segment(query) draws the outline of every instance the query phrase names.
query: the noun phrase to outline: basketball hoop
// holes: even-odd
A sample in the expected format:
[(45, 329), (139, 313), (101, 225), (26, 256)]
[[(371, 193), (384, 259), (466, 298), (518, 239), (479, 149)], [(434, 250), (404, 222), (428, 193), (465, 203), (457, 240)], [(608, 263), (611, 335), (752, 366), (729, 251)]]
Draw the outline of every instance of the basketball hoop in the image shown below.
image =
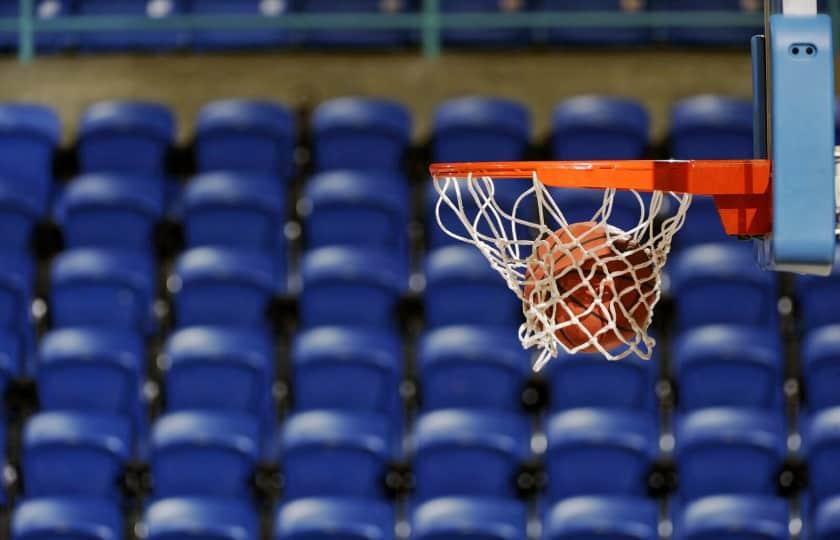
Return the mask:
[[(739, 236), (761, 236), (770, 233), (770, 165), (766, 160), (749, 161), (638, 161), (463, 163), (432, 165), (430, 170), (439, 196), (436, 208), (438, 225), (451, 237), (476, 246), (522, 302), (525, 319), (518, 332), (523, 347), (541, 350), (533, 368), (537, 371), (562, 350), (568, 353), (597, 352), (614, 361), (632, 354), (649, 360), (655, 343), (648, 331), (661, 291), (661, 271), (666, 262), (673, 238), (683, 225), (693, 195), (713, 195), (727, 234)], [(552, 192), (551, 187), (603, 189), (600, 206), (588, 220), (571, 223)], [(628, 191), (632, 206), (638, 205), (639, 218), (632, 227), (621, 229), (611, 223), (618, 191)], [(497, 182), (507, 179), (531, 180), (514, 199), (500, 200)]]

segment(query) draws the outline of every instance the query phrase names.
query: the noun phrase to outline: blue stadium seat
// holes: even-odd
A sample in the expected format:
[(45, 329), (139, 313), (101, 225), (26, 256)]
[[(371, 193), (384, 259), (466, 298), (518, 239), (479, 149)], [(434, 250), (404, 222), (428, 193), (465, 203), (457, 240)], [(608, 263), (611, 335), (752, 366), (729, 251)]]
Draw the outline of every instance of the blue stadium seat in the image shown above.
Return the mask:
[(682, 410), (692, 410), (707, 407), (749, 407), (771, 409), (781, 404), (784, 359), (779, 336), (776, 331), (731, 326), (713, 325), (696, 328), (679, 336), (674, 346), (673, 363), (679, 390), (679, 404)]
[(654, 357), (649, 360), (644, 360), (635, 355), (631, 355), (618, 362), (609, 361), (599, 353), (562, 354), (548, 363), (543, 372), (550, 391), (550, 408), (554, 411), (578, 408), (611, 408), (642, 411), (651, 409), (655, 401), (654, 385), (657, 374), (657, 349), (654, 349)]
[(388, 503), (370, 499), (329, 497), (302, 498), (284, 504), (277, 508), (273, 538), (278, 540), (393, 540), (395, 523), (394, 512)]
[(805, 422), (805, 435), (804, 439), (806, 454), (809, 466), (810, 492), (818, 502), (840, 494), (840, 470), (837, 466), (840, 455), (840, 407), (832, 407), (818, 412)]
[[(547, 39), (550, 43), (595, 46), (639, 45), (649, 42), (652, 36), (650, 29), (646, 27), (626, 28), (593, 28), (559, 27), (549, 29)], [(539, 9), (543, 11), (556, 12), (572, 12), (581, 11), (588, 12), (601, 11), (609, 13), (633, 13), (645, 11), (645, 1), (631, 2), (616, 0), (539, 0)]]
[(644, 495), (647, 485), (645, 477), (657, 451), (657, 432), (653, 413), (616, 409), (577, 408), (557, 413), (549, 418), (546, 430), (548, 442), (546, 457), (546, 470), (549, 479), (548, 492), (549, 500), (556, 501), (566, 497), (578, 495)]
[(553, 158), (559, 160), (639, 159), (644, 155), (648, 142), (650, 123), (648, 112), (642, 104), (633, 99), (592, 95), (577, 97), (564, 101), (555, 108), (552, 119), (551, 148)]
[(186, 411), (166, 414), (156, 421), (151, 431), (151, 459), (150, 464), (155, 498), (191, 495), (202, 495), (220, 497), (244, 497), (250, 494), (250, 482), (254, 469), (262, 451), (257, 422), (252, 416), (233, 412)]
[(504, 161), (519, 160), (523, 158), (530, 142), (531, 130), (531, 120), (529, 110), (519, 102), (498, 98), (474, 97), (466, 97), (445, 102), (436, 111), (433, 122), (432, 160), (438, 162), (489, 161)]
[[(445, 45), (496, 47), (523, 46), (529, 42), (530, 32), (525, 28), (476, 30), (467, 28), (445, 29), (442, 34)], [(466, 14), (470, 13), (481, 14), (487, 13), (514, 14), (529, 11), (532, 0), (499, 1), (495, 0), (448, 0), (440, 4), (440, 9), (444, 16), (448, 14)]]
[(530, 428), (524, 416), (500, 411), (474, 411), (462, 409), (448, 409), (429, 412), (420, 416), (415, 427), (414, 471), (416, 480), (416, 495), (421, 500), (450, 495), (512, 496), (516, 495), (515, 478), (520, 464), (530, 457)]
[(143, 519), (146, 533), (145, 540), (174, 540), (188, 537), (218, 540), (256, 540), (259, 536), (259, 521), (255, 511), (247, 501), (227, 498), (201, 497), (173, 497), (155, 501), (147, 507)]
[(294, 149), (297, 137), (294, 113), (283, 106), (272, 102), (234, 99), (214, 102), (207, 105), (200, 111), (196, 129), (197, 166), (200, 172), (219, 171), (246, 171), (275, 175), (286, 181), (292, 174), (294, 167)]
[(412, 137), (412, 117), (406, 106), (395, 101), (357, 97), (347, 97), (330, 100), (322, 104), (315, 110), (312, 122), (312, 137), (315, 165), (318, 170), (349, 169), (398, 171), (402, 169), (404, 158)]
[(48, 497), (23, 501), (13, 510), (11, 532), (13, 540), (121, 540), (124, 535), (124, 525), (121, 511), (115, 502), (99, 498)]
[[(411, 30), (401, 29), (379, 31), (357, 30), (330, 30), (314, 30), (301, 33), (301, 39), (305, 45), (316, 47), (360, 48), (373, 47), (397, 47), (408, 44), (412, 38), (413, 34)], [(371, 14), (398, 14), (407, 12), (416, 11), (417, 0), (299, 0), (296, 5), (296, 11), (306, 14), (357, 14), (362, 15)]]
[(160, 103), (136, 101), (109, 101), (96, 103), (84, 112), (79, 130), (78, 155), (82, 172), (100, 172), (160, 176), (166, 174), (166, 159), (169, 148), (174, 142), (176, 131), (174, 115), (168, 107)]
[(153, 309), (156, 282), (154, 265), (150, 257), (142, 253), (125, 251), (82, 248), (61, 253), (54, 261), (52, 268), (52, 285), (50, 291), (50, 304), (53, 324), (56, 328), (75, 326), (94, 326), (151, 332), (154, 328)]
[(453, 408), (495, 409), (516, 411), (521, 403), (521, 393), (530, 374), (530, 353), (524, 350), (514, 332), (506, 332), (479, 326), (449, 326), (430, 331), (423, 336), (420, 342), (418, 354), (418, 367), (422, 391), (422, 407), (426, 410)]
[(240, 251), (224, 248), (194, 248), (184, 253), (177, 261), (175, 271), (174, 307), (178, 326), (183, 327), (199, 325), (253, 326), (264, 325), (271, 300), (285, 288), (285, 273), (277, 268), (278, 264), (267, 255), (252, 251)]
[[(136, 50), (167, 51), (187, 44), (189, 33), (183, 30), (131, 31), (120, 29), (119, 31), (107, 30), (81, 33), (80, 42), (81, 49), (91, 51)], [(185, 10), (186, 0), (79, 0), (79, 15), (120, 16), (136, 16), (154, 20), (167, 18), (183, 14)]]
[(836, 308), (840, 299), (840, 250), (837, 255), (831, 275), (826, 277), (799, 275), (795, 276), (795, 292), (799, 307), (798, 312), (798, 322), (800, 329), (806, 333), (819, 328), (823, 326), (840, 323), (840, 313)]
[[(7, 464), (7, 444), (0, 445), (0, 466), (5, 468)], [(0, 504), (6, 505), (8, 501), (8, 496), (5, 483), (0, 483)], [(7, 440), (6, 425), (5, 418), (0, 418), (0, 437), (5, 441)]]
[[(36, 0), (33, 2), (34, 8), (34, 16), (40, 22), (49, 22), (74, 13), (74, 0)], [(72, 32), (43, 32), (37, 34), (35, 38), (36, 49), (38, 53), (46, 53), (59, 51), (74, 45), (78, 38), (77, 34)], [(17, 18), (20, 13), (19, 9), (20, 3), (14, 0), (7, 0), (0, 3), (0, 18)], [(18, 45), (18, 32), (0, 32), (0, 49), (6, 50), (15, 49)]]
[(688, 504), (677, 518), (674, 531), (676, 540), (699, 540), (711, 538), (722, 540), (737, 540), (748, 538), (759, 540), (787, 540), (791, 537), (788, 527), (789, 518), (787, 501), (780, 498), (761, 496), (745, 496), (719, 495), (703, 498)]
[(665, 35), (671, 43), (690, 45), (713, 46), (733, 46), (745, 52), (750, 50), (750, 40), (753, 35), (764, 33), (760, 19), (763, 3), (757, 2), (722, 0), (651, 0), (650, 10), (654, 11), (680, 11), (685, 12), (698, 11), (733, 12), (733, 16), (743, 13), (754, 13), (758, 15), (758, 23), (752, 27), (717, 27), (713, 28), (701, 27), (670, 27), (665, 29)]
[(522, 303), (508, 287), (504, 280), (491, 266), (478, 249), (472, 246), (463, 245), (440, 248), (429, 254), (425, 264), (426, 286), (424, 298), (426, 322), (431, 326), (441, 326), (461, 324), (506, 326), (516, 328), (522, 320)]
[(271, 404), (270, 390), (274, 377), (274, 352), (270, 338), (266, 333), (247, 328), (203, 327), (195, 326), (176, 331), (170, 336), (165, 347), (165, 367), (164, 376), (167, 411), (177, 411), (195, 409), (236, 411), (261, 415)]
[(143, 178), (103, 174), (91, 174), (74, 179), (63, 191), (56, 213), (57, 220), (61, 226), (66, 248), (94, 247), (152, 252), (155, 227), (164, 214), (164, 191), (161, 179), (153, 177)]
[[(236, 29), (234, 30), (197, 30), (192, 33), (192, 44), (194, 48), (201, 50), (236, 49), (244, 49), (270, 47), (275, 47), (289, 43), (288, 31), (283, 29)], [(274, 19), (284, 16), (289, 10), (290, 3), (282, 0), (192, 0), (190, 6), (191, 13), (197, 15), (223, 16), (258, 15), (269, 19)]]
[(840, 534), (840, 497), (832, 497), (817, 507), (814, 518), (812, 535), (808, 537), (817, 540), (835, 540)]
[(675, 257), (671, 267), (672, 290), (676, 301), (676, 324), (679, 329), (684, 330), (710, 324), (728, 324), (773, 329), (778, 322), (777, 297), (777, 276), (758, 267), (750, 244), (710, 244), (694, 246)]
[(676, 430), (676, 460), (680, 475), (680, 495), (687, 500), (709, 495), (724, 494), (774, 494), (776, 490), (776, 477), (785, 449), (785, 441), (782, 418), (777, 413), (758, 410), (730, 408), (709, 408), (689, 413), (678, 419)]
[[(591, 221), (601, 221), (600, 211), (604, 203), (604, 194), (603, 190), (587, 189), (549, 188), (552, 197), (563, 214), (568, 223), (573, 223)], [(637, 227), (643, 214), (645, 218), (649, 217), (649, 210), (650, 198), (649, 194), (637, 194), (627, 190), (617, 190), (614, 196), (612, 206), (607, 223), (628, 232)]]
[(320, 174), (309, 179), (305, 188), (303, 199), (307, 212), (304, 225), (306, 244), (309, 249), (334, 245), (347, 245), (382, 249), (401, 252), (406, 250), (409, 217), (411, 212), (408, 181), (402, 174), (389, 172), (367, 171), (362, 172), (344, 171), (334, 171)]
[(398, 411), (399, 400), (398, 389), (402, 375), (403, 353), (402, 344), (396, 334), (375, 329), (329, 326), (323, 326), (300, 333), (294, 341), (291, 354), (295, 409), (299, 411), (307, 410), (332, 409), (377, 412), (390, 415)]
[(286, 198), (284, 187), (275, 176), (267, 174), (218, 172), (203, 174), (192, 179), (185, 189), (183, 199), (183, 221), (187, 245), (191, 247), (212, 246), (223, 246), (262, 251), (275, 256), (281, 260), (285, 258), (285, 240), (283, 232), (287, 213)]
[[(5, 330), (0, 330), (0, 395), (4, 395), (10, 381), (22, 372), (25, 365), (25, 351), (21, 349), (23, 344), (18, 336), (13, 332)], [(0, 463), (2, 463), (2, 452), (0, 452)], [(0, 504), (3, 500), (0, 496)]]
[(836, 382), (840, 379), (840, 325), (829, 325), (815, 330), (805, 337), (800, 355), (807, 396), (808, 407), (814, 411), (830, 407), (840, 406), (840, 393)]
[(411, 538), (415, 540), (440, 540), (444, 538), (454, 540), (526, 540), (527, 512), (525, 505), (518, 500), (490, 497), (443, 497), (433, 499), (418, 506), (411, 515), (412, 534)]
[(547, 540), (573, 540), (583, 538), (594, 540), (622, 539), (629, 540), (658, 540), (658, 521), (657, 508), (654, 501), (642, 498), (617, 496), (579, 496), (562, 500), (550, 508), (544, 519), (542, 539)]
[(24, 426), (22, 460), (24, 493), (29, 497), (38, 497), (58, 495), (113, 498), (119, 495), (118, 481), (123, 465), (133, 457), (133, 442), (129, 420), (120, 416), (103, 413), (57, 412), (44, 412), (31, 417)]
[[(399, 259), (398, 254), (342, 247), (327, 247), (311, 251), (303, 257), (301, 270), (303, 289), (300, 298), (300, 314), (302, 324), (307, 327), (326, 325), (375, 326), (382, 328), (393, 327), (396, 323), (396, 306), (407, 281), (405, 263)], [(361, 311), (358, 306), (365, 306)]]
[[(0, 252), (0, 327), (14, 334), (20, 340), (19, 345), (26, 345), (25, 340), (32, 323), (30, 307), (33, 299), (33, 290), (36, 273), (33, 262), (29, 256), (16, 253)], [(25, 351), (25, 347), (19, 350)]]
[(294, 414), (287, 419), (282, 428), (280, 463), (284, 481), (284, 496), (287, 500), (305, 497), (337, 496), (378, 498), (384, 495), (383, 484), (385, 466), (393, 457), (393, 434), (389, 433), (389, 421), (384, 416), (368, 413), (332, 411), (312, 411)]

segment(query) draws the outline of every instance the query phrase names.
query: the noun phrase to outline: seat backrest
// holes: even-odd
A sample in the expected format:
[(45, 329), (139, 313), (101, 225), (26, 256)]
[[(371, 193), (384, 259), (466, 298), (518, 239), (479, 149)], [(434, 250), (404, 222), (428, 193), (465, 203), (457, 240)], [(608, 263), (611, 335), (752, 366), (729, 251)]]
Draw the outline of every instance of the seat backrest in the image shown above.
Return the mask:
[(418, 505), (411, 515), (412, 538), (418, 540), (429, 540), (447, 538), (457, 538), (461, 540), (526, 540), (527, 511), (525, 505), (514, 499), (483, 497), (439, 497)]
[(33, 291), (35, 276), (35, 270), (33, 262), (28, 254), (7, 252), (0, 254), (0, 326), (17, 331), (27, 327), (31, 323), (30, 306), (33, 299)]
[(672, 157), (679, 159), (749, 159), (753, 157), (752, 124), (752, 104), (750, 100), (713, 95), (702, 95), (685, 99), (675, 104), (671, 112), (670, 125), (670, 140)]
[(654, 501), (639, 497), (613, 496), (578, 496), (562, 500), (550, 508), (544, 519), (544, 540), (569, 540), (588, 537), (596, 538), (621, 538), (629, 540), (654, 540), (658, 538), (658, 518), (656, 505)]
[(123, 517), (116, 502), (104, 498), (68, 497), (46, 497), (22, 501), (15, 509), (12, 515), (11, 535), (13, 540), (54, 540), (58, 538), (65, 540), (119, 540), (123, 538)]
[(277, 509), (273, 536), (274, 540), (393, 540), (395, 523), (394, 510), (388, 503), (371, 499), (330, 497), (314, 497), (300, 499), (283, 504)]
[(835, 307), (840, 300), (840, 251), (838, 251), (831, 275), (825, 277), (800, 275), (795, 276), (795, 290), (798, 303), (799, 326), (805, 333), (830, 324), (840, 323), (840, 318)]
[(145, 537), (149, 540), (174, 540), (188, 536), (208, 538), (215, 540), (242, 540), (259, 538), (259, 522), (255, 511), (246, 500), (227, 498), (191, 496), (193, 497), (173, 497), (156, 501), (149, 505), (145, 512), (143, 520), (147, 533)]
[(787, 501), (781, 498), (762, 496), (730, 496), (724, 495), (703, 498), (688, 504), (676, 520), (674, 537), (679, 540), (697, 540), (705, 538), (718, 538), (722, 540), (736, 540), (744, 538), (753, 538), (767, 540), (784, 540), (790, 538), (788, 525), (789, 519)]
[(840, 494), (840, 476), (837, 471), (836, 465), (840, 456), (840, 407), (833, 407), (816, 412), (804, 423), (805, 429), (804, 441), (806, 454), (809, 466), (810, 492), (817, 501), (823, 501)]
[(830, 540), (836, 536), (840, 530), (840, 497), (835, 497), (826, 501), (817, 507), (813, 523), (813, 537), (817, 540)]
[(591, 95), (572, 98), (561, 103), (555, 108), (552, 119), (551, 145), (553, 158), (559, 160), (624, 159), (638, 159), (644, 156), (648, 142), (650, 121), (646, 109), (639, 103), (630, 99)]
[(486, 161), (506, 161), (521, 160), (524, 156), (531, 137), (531, 120), (529, 111), (520, 103), (503, 99), (479, 97), (466, 97), (445, 102), (437, 110), (434, 117), (432, 151), (432, 160), (438, 162)]
[(830, 407), (840, 406), (840, 399), (835, 382), (840, 375), (840, 325), (836, 324), (816, 329), (807, 334), (802, 344), (801, 356), (803, 365), (803, 373), (806, 386), (808, 407), (814, 411)]

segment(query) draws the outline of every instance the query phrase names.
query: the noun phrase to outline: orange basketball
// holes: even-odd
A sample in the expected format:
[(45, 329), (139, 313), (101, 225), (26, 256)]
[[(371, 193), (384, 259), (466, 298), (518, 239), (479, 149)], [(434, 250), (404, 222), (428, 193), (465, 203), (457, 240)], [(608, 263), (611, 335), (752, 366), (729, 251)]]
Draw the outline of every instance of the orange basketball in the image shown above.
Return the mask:
[[(645, 252), (632, 240), (617, 238), (607, 239), (607, 225), (592, 222), (579, 222), (557, 230), (554, 234), (537, 244), (528, 262), (528, 268), (523, 291), (527, 310), (531, 303), (548, 301), (549, 291), (542, 291), (537, 298), (533, 298), (535, 284), (546, 277), (546, 270), (553, 267), (552, 273), (560, 292), (570, 292), (564, 303), (568, 310), (559, 305), (553, 306), (553, 318), (559, 324), (575, 319), (579, 322), (560, 328), (555, 333), (558, 340), (571, 349), (588, 342), (591, 336), (597, 336), (597, 343), (606, 350), (614, 349), (635, 335), (627, 315), (634, 319), (637, 325), (644, 328), (650, 319), (654, 298), (653, 263)], [(582, 349), (582, 352), (597, 352), (598, 348), (594, 345)], [(610, 319), (615, 320), (616, 328), (607, 330)], [(602, 306), (591, 307), (597, 299)]]

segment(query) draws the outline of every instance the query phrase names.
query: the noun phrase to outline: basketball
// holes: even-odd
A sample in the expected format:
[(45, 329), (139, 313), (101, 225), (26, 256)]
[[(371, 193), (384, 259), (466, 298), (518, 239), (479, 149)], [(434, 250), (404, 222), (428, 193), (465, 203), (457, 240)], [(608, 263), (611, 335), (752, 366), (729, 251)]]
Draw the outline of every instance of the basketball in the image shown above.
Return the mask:
[[(603, 349), (610, 350), (632, 339), (636, 333), (632, 326), (644, 328), (649, 324), (652, 307), (655, 303), (654, 292), (653, 266), (648, 255), (633, 240), (621, 237), (622, 231), (603, 224), (592, 222), (579, 222), (557, 230), (550, 236), (536, 245), (534, 252), (528, 261), (528, 269), (523, 289), (526, 313), (534, 304), (543, 304), (553, 297), (563, 298), (547, 307), (549, 317), (557, 323), (556, 337), (567, 349), (574, 349), (589, 342), (594, 338)], [(552, 278), (556, 284), (557, 294), (543, 283), (546, 277)], [(580, 352), (595, 352), (599, 349), (594, 342)]]

